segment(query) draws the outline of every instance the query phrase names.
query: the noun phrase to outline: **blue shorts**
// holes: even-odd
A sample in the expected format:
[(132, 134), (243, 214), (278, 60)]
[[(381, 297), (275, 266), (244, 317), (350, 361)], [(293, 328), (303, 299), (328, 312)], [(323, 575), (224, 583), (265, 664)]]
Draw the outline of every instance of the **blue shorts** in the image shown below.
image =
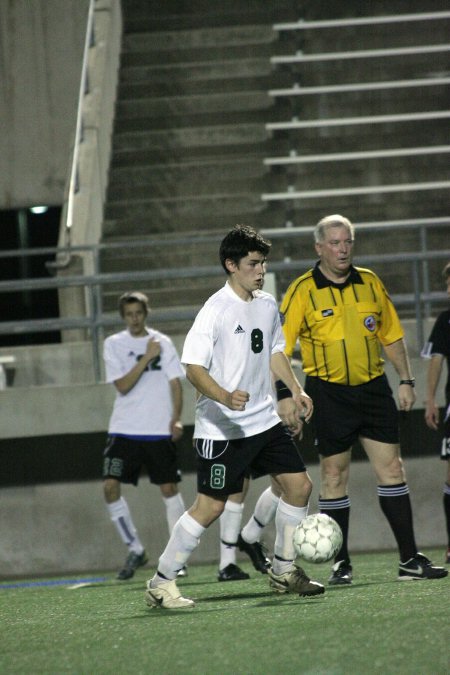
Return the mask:
[(197, 438), (194, 443), (197, 455), (197, 487), (199, 493), (226, 498), (228, 495), (238, 493), (242, 491), (245, 476), (255, 478), (265, 475), (304, 472), (306, 468), (302, 458), (292, 438), (280, 422), (273, 427), (259, 434), (245, 438), (229, 440), (214, 440)]

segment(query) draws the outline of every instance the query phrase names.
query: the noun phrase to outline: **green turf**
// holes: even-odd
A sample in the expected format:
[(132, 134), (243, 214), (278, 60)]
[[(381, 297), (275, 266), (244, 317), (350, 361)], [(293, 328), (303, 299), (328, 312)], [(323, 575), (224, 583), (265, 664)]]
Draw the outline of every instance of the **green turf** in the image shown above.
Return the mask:
[[(448, 675), (450, 671), (450, 634), (449, 630), (450, 586), (449, 578), (437, 581), (396, 582), (397, 560), (395, 553), (356, 554), (353, 559), (355, 581), (352, 587), (327, 587), (324, 597), (306, 599), (291, 595), (276, 595), (268, 589), (267, 578), (255, 572), (249, 563), (241, 565), (252, 575), (249, 581), (217, 583), (215, 566), (192, 566), (186, 579), (179, 582), (182, 593), (196, 600), (195, 609), (172, 611), (146, 608), (143, 598), (144, 583), (151, 571), (140, 569), (129, 582), (115, 582), (113, 574), (105, 574), (108, 580), (74, 590), (65, 585), (32, 586), (6, 589), (11, 580), (0, 582), (0, 674), (13, 674), (134, 675), (154, 673), (158, 675), (272, 675), (371, 675)], [(330, 567), (326, 565), (304, 567), (313, 578), (326, 583)], [(426, 551), (436, 563), (442, 560), (443, 550)], [(72, 574), (61, 579), (75, 579)]]

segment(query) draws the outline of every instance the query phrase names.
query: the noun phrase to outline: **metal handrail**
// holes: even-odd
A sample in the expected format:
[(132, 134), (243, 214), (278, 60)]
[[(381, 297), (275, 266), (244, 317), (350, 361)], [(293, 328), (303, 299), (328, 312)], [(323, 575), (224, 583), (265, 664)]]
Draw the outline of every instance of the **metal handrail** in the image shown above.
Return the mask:
[(65, 257), (52, 262), (47, 263), (48, 270), (52, 270), (63, 269), (67, 267), (71, 259), (72, 230), (73, 224), (74, 205), (75, 195), (79, 188), (79, 178), (78, 171), (79, 163), (80, 145), (83, 139), (83, 114), (84, 98), (89, 91), (88, 66), (89, 51), (94, 42), (94, 12), (95, 0), (89, 0), (89, 4), (85, 39), (78, 97), (75, 133), (69, 180), (67, 198), (67, 204), (65, 222), (63, 229), (66, 246), (65, 249)]
[[(49, 247), (0, 251), (0, 260), (14, 257), (70, 254), (90, 254), (93, 258), (92, 267), (96, 273), (89, 275), (81, 274), (19, 280), (0, 280), (0, 293), (76, 287), (84, 288), (87, 296), (86, 315), (78, 317), (37, 319), (25, 321), (0, 321), (0, 335), (79, 329), (89, 329), (92, 348), (95, 380), (100, 382), (101, 374), (100, 340), (104, 328), (122, 323), (116, 313), (105, 314), (98, 299), (105, 284), (124, 284), (128, 286), (146, 281), (221, 276), (223, 271), (220, 265), (181, 267), (173, 269), (154, 269), (129, 272), (99, 273), (99, 257), (101, 252), (128, 249), (132, 250), (158, 246), (197, 246), (201, 243), (218, 244), (224, 235), (206, 232), (204, 235), (178, 235), (162, 238), (156, 235), (134, 239), (66, 247)], [(366, 266), (381, 263), (409, 263), (412, 268), (412, 293), (392, 296), (395, 303), (404, 308), (414, 308), (417, 328), (417, 340), (419, 347), (423, 342), (423, 319), (430, 317), (431, 305), (445, 300), (445, 293), (430, 293), (430, 286), (428, 265), (430, 260), (450, 260), (450, 250), (427, 251), (427, 233), (430, 228), (450, 227), (450, 217), (423, 218), (355, 223), (358, 235), (364, 232), (380, 232), (387, 228), (401, 230), (415, 231), (419, 234), (420, 250), (413, 253), (384, 255), (358, 256), (357, 263)], [(164, 322), (192, 321), (200, 307), (193, 306), (152, 309), (153, 320)], [(314, 226), (293, 227), (287, 222), (285, 227), (271, 228), (262, 228), (261, 233), (270, 239), (311, 238)], [(286, 258), (283, 262), (270, 262), (270, 271), (276, 273), (291, 271), (295, 274), (314, 265), (315, 259), (303, 259), (295, 260)]]
[(331, 93), (339, 94), (341, 93), (388, 90), (390, 89), (419, 88), (433, 86), (441, 86), (450, 84), (450, 78), (446, 76), (438, 76), (436, 77), (396, 80), (356, 82), (352, 83), (343, 83), (328, 85), (306, 86), (296, 83), (290, 87), (275, 89), (270, 89), (268, 92), (269, 96), (276, 98), (285, 97), (293, 97)]
[(363, 50), (352, 50), (340, 52), (305, 53), (299, 49), (295, 54), (289, 55), (272, 56), (270, 59), (271, 65), (282, 65), (300, 63), (307, 63), (325, 61), (333, 61), (355, 59), (366, 59), (396, 56), (414, 56), (418, 54), (431, 54), (450, 51), (450, 44), (446, 44), (427, 45)]
[[(151, 280), (183, 278), (194, 278), (223, 275), (222, 267), (218, 264), (213, 266), (195, 266), (171, 269), (157, 269), (128, 272), (79, 275), (0, 281), (0, 293), (25, 290), (57, 289), (80, 286), (85, 288), (89, 296), (87, 315), (82, 317), (37, 319), (37, 320), (0, 322), (0, 334), (18, 334), (80, 328), (90, 329), (95, 381), (101, 381), (101, 351), (100, 338), (104, 327), (117, 325), (120, 321), (116, 314), (112, 316), (103, 313), (99, 304), (95, 302), (95, 298), (104, 284), (141, 282)], [(413, 275), (412, 293), (391, 296), (398, 306), (414, 307), (416, 320), (418, 345), (422, 344), (424, 335), (423, 324), (424, 314), (423, 309), (432, 302), (445, 299), (445, 293), (428, 293), (428, 283), (424, 281), (424, 289), (420, 289), (420, 265), (426, 266), (429, 260), (450, 260), (450, 249), (410, 253), (358, 256), (357, 264), (361, 265), (409, 263), (412, 267)], [(191, 306), (152, 310), (154, 319), (165, 321), (181, 321), (192, 320), (200, 307)], [(291, 271), (295, 274), (311, 267), (315, 262), (315, 258), (271, 262), (269, 270), (273, 273)], [(98, 248), (93, 245), (77, 248), (92, 249)], [(293, 228), (287, 228), (285, 234), (292, 233)], [(16, 255), (24, 255), (23, 251), (15, 251)], [(11, 255), (11, 250), (2, 255)], [(33, 254), (37, 254), (38, 250), (33, 250)]]
[[(71, 245), (70, 250), (74, 253), (84, 253), (89, 252), (96, 257), (99, 252), (118, 249), (139, 249), (146, 246), (182, 246), (191, 245), (195, 246), (205, 243), (219, 243), (223, 238), (223, 233), (219, 234), (189, 235), (179, 235), (163, 237), (156, 235), (123, 240), (81, 245)], [(363, 222), (353, 221), (358, 233), (365, 231), (372, 232), (385, 228), (390, 230), (398, 229), (418, 230), (425, 233), (430, 227), (450, 227), (450, 216), (442, 216), (440, 217), (418, 218)], [(68, 251), (69, 247), (61, 247), (53, 246), (47, 247), (20, 249), (0, 250), (0, 259), (27, 256), (57, 255)], [(310, 237), (314, 230), (314, 226), (304, 226), (298, 227), (261, 228), (261, 234), (273, 238), (284, 238), (294, 236), (301, 236)]]
[(450, 153), (450, 145), (440, 145), (436, 146), (413, 147), (403, 148), (388, 148), (373, 150), (343, 152), (301, 155), (295, 150), (291, 150), (290, 154), (285, 156), (268, 157), (263, 160), (264, 166), (279, 166), (314, 163), (352, 161), (358, 160), (421, 156)]
[(264, 202), (306, 199), (312, 199), (332, 197), (377, 194), (383, 194), (399, 192), (413, 192), (433, 190), (450, 190), (450, 181), (446, 181), (440, 181), (409, 183), (382, 185), (368, 185), (353, 187), (332, 188), (301, 190), (297, 190), (294, 186), (288, 186), (286, 191), (274, 193), (262, 193), (261, 198)]
[(450, 11), (439, 11), (437, 12), (416, 13), (404, 14), (396, 14), (384, 16), (353, 17), (347, 18), (323, 20), (311, 20), (309, 21), (301, 19), (296, 22), (290, 22), (278, 23), (273, 25), (273, 30), (278, 31), (303, 30), (344, 27), (383, 24), (387, 24), (446, 19), (450, 18)]
[(266, 123), (265, 128), (270, 131), (281, 130), (287, 130), (326, 127), (333, 126), (346, 126), (370, 124), (377, 124), (424, 121), (450, 118), (450, 111), (446, 110), (436, 110), (438, 111), (415, 112), (362, 116), (339, 118), (328, 118), (305, 120), (300, 120), (296, 117), (286, 121)]
[[(77, 275), (58, 277), (33, 278), (20, 280), (6, 280), (0, 281), (0, 293), (27, 290), (39, 290), (83, 286), (90, 288), (115, 283), (171, 279), (200, 278), (204, 277), (219, 276), (223, 274), (223, 268), (219, 264), (208, 266), (196, 266), (161, 269), (142, 270), (131, 272), (124, 272), (104, 273), (88, 275)], [(404, 252), (397, 254), (382, 253), (384, 254), (359, 255), (355, 263), (359, 266), (382, 264), (413, 263), (450, 259), (450, 249), (440, 249), (423, 252)], [(315, 264), (318, 258), (301, 258), (282, 261), (274, 261), (269, 264), (270, 272), (277, 272), (296, 271), (309, 268)], [(0, 333), (2, 332), (1, 327), (7, 323), (0, 321)], [(58, 319), (59, 322), (67, 319)], [(10, 322), (12, 325), (17, 322)]]
[[(358, 237), (361, 232), (379, 231), (385, 229), (393, 230), (398, 229), (418, 230), (422, 233), (427, 231), (431, 227), (450, 227), (450, 216), (444, 217), (391, 220), (389, 221), (376, 221), (359, 223), (355, 222), (353, 223), (357, 231)], [(315, 226), (311, 226), (293, 227), (289, 226), (284, 228), (265, 228), (261, 230), (264, 235), (271, 238), (289, 238), (293, 236), (311, 236), (315, 229)], [(421, 252), (426, 253), (426, 247), (423, 243)]]
[(94, 9), (95, 0), (90, 0), (88, 13), (88, 17), (85, 40), (78, 102), (77, 109), (76, 129), (75, 133), (74, 148), (69, 185), (68, 200), (66, 223), (66, 228), (70, 234), (73, 223), (74, 195), (78, 188), (78, 171), (79, 149), (83, 134), (83, 108), (84, 98), (89, 89), (88, 82), (88, 62), (89, 50), (92, 45)]

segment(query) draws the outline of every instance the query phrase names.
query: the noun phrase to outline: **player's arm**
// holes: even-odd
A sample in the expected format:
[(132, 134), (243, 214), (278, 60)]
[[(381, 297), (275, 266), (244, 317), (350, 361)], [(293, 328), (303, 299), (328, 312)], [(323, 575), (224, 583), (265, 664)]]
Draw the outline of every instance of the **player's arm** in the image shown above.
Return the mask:
[[(273, 371), (278, 403), (278, 412), (283, 422), (290, 430), (293, 435), (301, 434), (304, 420), (309, 421), (312, 415), (313, 409), (312, 401), (303, 390), (291, 368), (290, 359), (299, 338), (299, 331), (303, 323), (306, 309), (303, 299), (304, 294), (297, 293), (298, 285), (297, 279), (288, 288), (280, 306), (280, 315), (282, 319), (282, 330), (285, 341), (285, 358), (287, 362), (287, 371), (285, 362), (278, 360), (284, 374), (280, 376)], [(291, 392), (290, 381), (294, 388)]]
[(179, 378), (173, 378), (169, 383), (171, 393), (172, 405), (172, 416), (170, 424), (170, 428), (172, 436), (172, 440), (176, 441), (180, 439), (183, 433), (183, 425), (181, 419), (183, 400), (182, 386)]
[(230, 392), (219, 385), (204, 367), (196, 364), (186, 364), (186, 374), (187, 378), (196, 389), (205, 396), (215, 401), (224, 405), (232, 410), (244, 410), (249, 398), (248, 392), (237, 390)]
[(436, 402), (436, 394), (442, 370), (444, 360), (444, 356), (440, 354), (433, 354), (429, 363), (427, 373), (427, 394), (425, 414), (425, 420), (428, 427), (434, 430), (438, 430), (439, 416), (439, 409)]
[(152, 360), (159, 356), (161, 349), (159, 341), (151, 338), (147, 342), (146, 352), (144, 354), (130, 371), (120, 378), (114, 380), (114, 384), (119, 392), (123, 395), (127, 394), (136, 384)]
[[(384, 350), (387, 357), (394, 367), (399, 376), (400, 381), (407, 380), (413, 380), (410, 364), (405, 341), (402, 338), (392, 343), (383, 345)], [(410, 411), (416, 399), (414, 388), (411, 384), (399, 384), (398, 394), (400, 410), (406, 411)]]
[(280, 400), (278, 404), (278, 412), (282, 420), (290, 429), (294, 433), (300, 433), (303, 421), (309, 422), (313, 412), (313, 404), (311, 399), (304, 391), (296, 376), (286, 355), (282, 352), (275, 352), (271, 358), (271, 369), (275, 379), (285, 387), (288, 395)]

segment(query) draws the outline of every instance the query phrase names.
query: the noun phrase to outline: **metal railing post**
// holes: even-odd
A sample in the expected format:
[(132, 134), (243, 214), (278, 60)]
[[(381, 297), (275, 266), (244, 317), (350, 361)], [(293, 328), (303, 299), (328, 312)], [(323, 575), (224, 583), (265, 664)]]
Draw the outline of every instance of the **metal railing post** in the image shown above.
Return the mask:
[[(100, 283), (93, 286), (94, 315), (95, 327), (92, 334), (93, 357), (96, 383), (100, 382), (102, 377), (101, 342), (103, 341), (104, 331), (101, 321), (103, 313), (102, 286)], [(94, 276), (100, 275), (100, 263), (99, 259), (100, 251), (98, 245), (94, 245), (92, 250), (93, 258)]]
[(415, 315), (416, 325), (417, 347), (419, 353), (423, 345), (424, 335), (423, 324), (421, 307), (420, 286), (420, 281), (419, 262), (415, 260), (412, 265), (413, 284), (415, 301)]
[[(430, 290), (429, 269), (429, 265), (428, 261), (425, 257), (421, 262), (422, 274), (422, 280), (423, 288), (425, 295), (428, 295)], [(427, 232), (427, 228), (422, 225), (419, 230), (421, 247), (421, 252), (426, 254), (427, 250), (428, 241)], [(431, 315), (431, 307), (430, 303), (427, 299), (424, 304), (424, 310), (425, 318), (429, 319)]]
[[(104, 315), (102, 291), (105, 284), (121, 287), (142, 283), (222, 276), (223, 272), (219, 264), (156, 269), (151, 267), (144, 270), (104, 273), (100, 273), (100, 254), (105, 250), (116, 250), (123, 247), (124, 243), (112, 242), (71, 247), (71, 253), (91, 252), (93, 274), (85, 273), (37, 278), (0, 280), (0, 293), (30, 292), (40, 290), (55, 290), (81, 287), (85, 289), (88, 308), (82, 314), (63, 318), (55, 317), (36, 319), (0, 321), (0, 335), (15, 335), (81, 329), (88, 330), (93, 364), (92, 375), (96, 382), (100, 382), (103, 376), (103, 365), (101, 351), (104, 334), (107, 328), (122, 326), (122, 322), (115, 311)], [(426, 302), (432, 310), (446, 304), (446, 294), (443, 289), (431, 292), (432, 285), (428, 277), (431, 262), (447, 262), (450, 257), (450, 250), (446, 248), (428, 250), (426, 239), (422, 232), (422, 249), (412, 252), (365, 255), (358, 256), (356, 263), (365, 267), (406, 264), (411, 272), (409, 288), (406, 293), (392, 294), (392, 299), (398, 310), (415, 317), (419, 351), (424, 341), (424, 307)], [(163, 307), (153, 310), (153, 318), (158, 322), (169, 322), (181, 326), (181, 322), (192, 321), (200, 308), (193, 303), (185, 307)], [(437, 218), (434, 222), (393, 221), (389, 223), (366, 223), (359, 226), (360, 230), (382, 232), (385, 228), (418, 229), (433, 226), (448, 226), (450, 218)], [(270, 271), (276, 275), (293, 275), (314, 266), (316, 258), (292, 258), (291, 260), (275, 261), (270, 264)], [(53, 255), (67, 252), (63, 247), (43, 247), (40, 248), (0, 251), (0, 261), (25, 256)], [(302, 228), (278, 228), (262, 231), (272, 239), (289, 239), (294, 236), (311, 237), (312, 228), (306, 226)], [(177, 244), (198, 246), (199, 242), (220, 243), (220, 237), (216, 235), (178, 238)], [(131, 241), (127, 244), (131, 249), (157, 245), (166, 246), (167, 242), (150, 237)]]

